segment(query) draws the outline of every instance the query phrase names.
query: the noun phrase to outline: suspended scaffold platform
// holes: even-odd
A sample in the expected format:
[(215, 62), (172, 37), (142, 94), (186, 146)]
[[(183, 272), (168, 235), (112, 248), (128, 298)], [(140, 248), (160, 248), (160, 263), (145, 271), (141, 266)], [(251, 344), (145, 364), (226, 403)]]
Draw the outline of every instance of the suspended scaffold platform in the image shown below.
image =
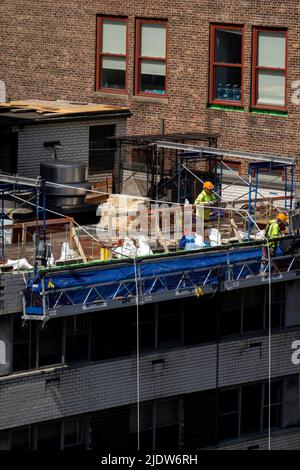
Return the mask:
[(108, 263), (84, 264), (62, 268), (41, 269), (36, 273), (29, 276), (24, 294), (24, 319), (46, 320), (55, 317), (126, 307), (185, 297), (241, 288), (271, 282), (277, 282), (299, 278), (300, 272), (300, 236), (293, 236), (284, 238), (285, 254), (272, 258), (261, 268), (262, 242), (250, 242), (227, 247), (219, 247), (143, 258), (112, 261)]

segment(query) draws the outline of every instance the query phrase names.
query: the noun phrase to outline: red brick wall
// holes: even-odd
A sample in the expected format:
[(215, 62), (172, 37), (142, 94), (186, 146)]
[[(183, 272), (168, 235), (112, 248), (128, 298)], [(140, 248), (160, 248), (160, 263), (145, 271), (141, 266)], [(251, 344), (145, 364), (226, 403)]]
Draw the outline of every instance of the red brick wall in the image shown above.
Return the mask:
[[(0, 78), (5, 80), (9, 99), (30, 98), (82, 100), (128, 105), (134, 114), (128, 125), (128, 133), (160, 132), (160, 119), (165, 119), (165, 132), (195, 130), (221, 133), (220, 147), (270, 152), (276, 154), (299, 155), (299, 107), (291, 103), (291, 82), (300, 79), (300, 53), (299, 49), (300, 27), (299, 19), (300, 3), (290, 0), (201, 0), (157, 0), (153, 2), (146, 0), (67, 0), (53, 0), (49, 2), (34, 0), (2, 0), (0, 7), (1, 26), (0, 39)], [(250, 112), (252, 25), (288, 27), (288, 117), (257, 115)], [(220, 22), (245, 25), (245, 59), (244, 80), (245, 111), (241, 112), (207, 109), (208, 101), (210, 22)], [(169, 35), (168, 40), (169, 97), (163, 99), (134, 96), (135, 17), (168, 18)], [(129, 94), (121, 97), (110, 94), (95, 93), (96, 14), (128, 15), (129, 51), (128, 63), (129, 79)]]

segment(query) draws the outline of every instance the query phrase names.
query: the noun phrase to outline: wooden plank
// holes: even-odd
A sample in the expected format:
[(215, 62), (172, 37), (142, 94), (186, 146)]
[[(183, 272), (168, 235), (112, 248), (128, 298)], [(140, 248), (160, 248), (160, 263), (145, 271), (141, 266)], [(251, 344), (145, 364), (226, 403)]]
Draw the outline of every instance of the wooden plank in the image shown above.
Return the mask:
[(163, 236), (161, 231), (159, 227), (158, 226), (157, 231), (158, 238), (166, 253), (169, 253), (169, 251), (167, 243)]
[(87, 261), (87, 259), (83, 250), (79, 239), (76, 233), (76, 231), (74, 227), (72, 227), (72, 236), (73, 238), (80, 255), (84, 263), (88, 262)]
[(238, 231), (235, 221), (232, 219), (230, 219), (231, 225), (236, 237), (240, 243), (241, 241), (242, 243), (242, 239)]

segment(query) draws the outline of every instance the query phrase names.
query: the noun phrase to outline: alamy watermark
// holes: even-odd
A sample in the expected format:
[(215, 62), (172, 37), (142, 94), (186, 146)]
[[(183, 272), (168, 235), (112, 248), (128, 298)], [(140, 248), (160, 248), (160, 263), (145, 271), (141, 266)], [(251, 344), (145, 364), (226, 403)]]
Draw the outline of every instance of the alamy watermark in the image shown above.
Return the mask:
[(122, 203), (122, 205), (107, 205), (102, 211), (100, 221), (98, 225), (97, 235), (100, 240), (115, 239), (124, 239), (125, 237), (134, 238), (142, 236), (147, 238), (150, 241), (154, 241), (162, 237), (166, 240), (179, 240), (185, 235), (193, 233), (203, 235), (204, 231), (204, 206), (180, 205), (171, 205), (166, 203), (149, 205), (139, 204), (137, 208), (131, 209), (130, 204)]

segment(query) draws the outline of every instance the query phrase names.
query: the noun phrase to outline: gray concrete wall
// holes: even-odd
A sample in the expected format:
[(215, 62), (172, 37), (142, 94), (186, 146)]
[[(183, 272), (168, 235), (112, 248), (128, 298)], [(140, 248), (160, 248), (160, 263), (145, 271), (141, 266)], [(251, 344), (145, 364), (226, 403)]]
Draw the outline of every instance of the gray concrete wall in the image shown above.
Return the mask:
[[(77, 368), (63, 367), (50, 371), (39, 371), (0, 378), (0, 429), (4, 429), (100, 410), (135, 403), (137, 398), (136, 357), (85, 364)], [(217, 344), (183, 348), (163, 352), (142, 355), (140, 361), (140, 401), (152, 400), (178, 395), (188, 394), (193, 392), (212, 389), (216, 387)], [(254, 340), (225, 342), (220, 345), (219, 388), (268, 378), (268, 337), (261, 337)], [(299, 338), (300, 334), (295, 331), (272, 336), (272, 376), (277, 377), (300, 373), (300, 366), (293, 365), (291, 359), (291, 342)], [(261, 354), (254, 348), (247, 348), (250, 341), (261, 342)], [(165, 363), (153, 365), (152, 360), (165, 359)], [(246, 353), (240, 351), (244, 344)]]

